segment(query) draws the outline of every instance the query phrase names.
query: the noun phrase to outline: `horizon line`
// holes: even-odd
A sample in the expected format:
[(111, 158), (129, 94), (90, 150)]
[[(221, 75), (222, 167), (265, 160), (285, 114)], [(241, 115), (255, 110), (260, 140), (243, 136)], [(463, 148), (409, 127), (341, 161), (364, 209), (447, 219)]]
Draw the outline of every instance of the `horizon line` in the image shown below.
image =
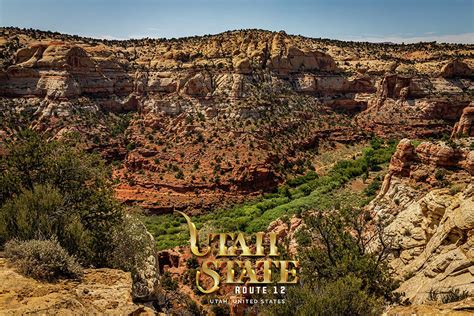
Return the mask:
[(138, 41), (147, 39), (158, 40), (180, 40), (198, 37), (206, 37), (215, 36), (228, 33), (247, 31), (260, 31), (272, 33), (278, 33), (283, 32), (289, 36), (301, 37), (309, 39), (320, 40), (326, 40), (344, 42), (395, 45), (406, 45), (430, 43), (453, 45), (474, 45), (474, 32), (470, 32), (455, 34), (446, 34), (442, 35), (430, 34), (417, 35), (404, 37), (396, 34), (384, 36), (375, 36), (377, 35), (366, 36), (346, 35), (341, 38), (316, 37), (299, 34), (288, 33), (284, 30), (275, 31), (266, 29), (256, 28), (231, 29), (216, 33), (190, 35), (177, 37), (162, 37), (147, 35), (130, 35), (127, 37), (119, 37), (107, 34), (95, 35), (84, 35), (68, 33), (60, 31), (44, 30), (31, 27), (7, 26), (0, 26), (0, 29), (11, 29), (35, 31), (46, 33), (52, 33), (102, 41), (115, 41), (119, 42), (132, 41)]

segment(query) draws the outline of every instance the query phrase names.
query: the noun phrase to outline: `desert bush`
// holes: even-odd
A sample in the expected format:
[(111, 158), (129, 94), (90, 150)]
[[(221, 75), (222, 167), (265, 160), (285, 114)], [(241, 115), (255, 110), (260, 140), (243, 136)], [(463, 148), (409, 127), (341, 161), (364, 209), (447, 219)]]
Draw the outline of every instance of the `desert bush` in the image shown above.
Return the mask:
[(224, 303), (224, 304), (213, 305), (211, 309), (215, 316), (225, 316), (230, 315), (230, 307), (228, 304)]
[(463, 191), (465, 187), (465, 185), (463, 184), (455, 184), (450, 187), (449, 192), (452, 195), (454, 195), (458, 193)]
[(111, 232), (111, 241), (114, 246), (113, 251), (108, 253), (107, 266), (131, 272), (133, 280), (133, 286), (132, 290), (135, 297), (148, 295), (149, 290), (147, 285), (149, 276), (144, 273), (147, 269), (146, 265), (147, 261), (154, 253), (154, 241), (153, 236), (149, 235), (143, 223), (138, 219), (131, 215), (126, 215), (120, 224), (115, 226)]
[(114, 251), (108, 254), (107, 261), (109, 266), (128, 271), (139, 269), (140, 267), (149, 256), (153, 254), (153, 239), (149, 236), (143, 223), (135, 217), (130, 215), (126, 215), (120, 224), (114, 227), (111, 232), (111, 241), (114, 245)]
[[(313, 285), (323, 282), (335, 280), (343, 276), (354, 275), (364, 281), (364, 288), (371, 294), (391, 299), (391, 291), (395, 289), (396, 284), (390, 277), (385, 260), (389, 251), (384, 238), (381, 227), (372, 227), (372, 217), (368, 212), (358, 209), (350, 209), (346, 210), (336, 210), (325, 212), (317, 211), (307, 214), (305, 221), (308, 229), (302, 232), (301, 251), (302, 256), (300, 260), (303, 267), (303, 281)], [(378, 238), (382, 247), (378, 251), (368, 252), (368, 242)], [(310, 241), (308, 244), (303, 241)]]
[(445, 304), (453, 302), (455, 302), (463, 300), (468, 297), (469, 297), (469, 292), (467, 291), (462, 291), (459, 289), (450, 288), (447, 292), (443, 293), (441, 300)]
[(165, 272), (161, 278), (160, 280), (161, 282), (162, 287), (167, 290), (174, 291), (178, 289), (178, 285), (177, 281), (173, 278), (169, 272)]
[[(383, 309), (383, 298), (372, 296), (365, 291), (363, 287), (363, 281), (359, 278), (352, 275), (349, 275), (328, 283), (316, 288), (311, 288), (307, 286), (299, 287), (291, 287), (286, 298), (288, 304), (280, 305), (276, 308), (270, 308), (269, 314), (274, 315), (325, 315), (329, 316), (348, 315), (380, 315)], [(295, 310), (295, 303), (299, 306)]]
[[(386, 262), (389, 249), (384, 246), (382, 231), (379, 227), (372, 227), (371, 216), (363, 211), (355, 209), (335, 210), (325, 212), (314, 210), (306, 213), (305, 218), (306, 230), (299, 232), (300, 276), (300, 283), (289, 288), (285, 306), (271, 307), (266, 311), (272, 315), (294, 315), (296, 310), (296, 315), (380, 315), (385, 302), (399, 302), (399, 296), (392, 294), (398, 284), (391, 278)], [(367, 251), (368, 242), (376, 238), (380, 238), (382, 245), (378, 251), (372, 252)]]
[(31, 131), (24, 131), (19, 134), (17, 139), (7, 144), (5, 153), (0, 160), (0, 226), (0, 244), (14, 238), (25, 240), (35, 238), (47, 239), (56, 236), (60, 244), (70, 253), (76, 256), (83, 264), (101, 266), (106, 264), (107, 255), (114, 247), (110, 241), (111, 229), (122, 221), (123, 209), (113, 196), (110, 170), (98, 155), (86, 153), (73, 145), (63, 142), (51, 141)]
[(446, 291), (443, 291), (432, 289), (428, 292), (428, 301), (432, 301), (436, 302), (440, 300), (444, 304), (460, 301), (465, 299), (470, 296), (469, 291), (464, 290), (462, 291), (458, 288), (450, 288)]
[(17, 139), (7, 143), (4, 153), (0, 160), (0, 248), (9, 240), (51, 239), (55, 238), (56, 242), (84, 266), (107, 267), (115, 267), (131, 272), (135, 279), (148, 254), (146, 246), (150, 239), (144, 226), (132, 219), (124, 216), (124, 209), (114, 196), (110, 169), (98, 155), (85, 152), (69, 140), (63, 141), (48, 141), (46, 137), (28, 130), (19, 133)]
[(5, 255), (22, 274), (41, 280), (53, 281), (62, 278), (79, 278), (82, 274), (82, 268), (78, 263), (74, 257), (70, 256), (64, 248), (60, 245), (55, 238), (50, 240), (30, 240), (26, 241), (12, 240), (5, 244)]

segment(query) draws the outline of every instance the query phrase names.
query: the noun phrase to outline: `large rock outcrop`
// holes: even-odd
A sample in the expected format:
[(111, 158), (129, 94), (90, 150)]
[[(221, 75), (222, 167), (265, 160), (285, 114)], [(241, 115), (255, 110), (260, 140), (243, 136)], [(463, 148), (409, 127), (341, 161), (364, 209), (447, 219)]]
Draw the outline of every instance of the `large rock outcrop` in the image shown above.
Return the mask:
[(401, 74), (393, 72), (388, 72), (376, 82), (376, 93), (371, 96), (367, 102), (367, 109), (356, 116), (356, 121), (360, 127), (382, 136), (397, 134), (402, 137), (423, 138), (451, 132), (452, 126), (442, 123), (443, 120), (454, 122), (459, 120), (462, 115), (464, 108), (468, 107), (473, 98), (466, 92), (473, 88), (471, 80), (460, 81), (453, 78), (448, 79), (436, 77), (419, 76), (415, 74)]
[(415, 148), (414, 144), (408, 139), (402, 139), (398, 145), (396, 151), (392, 157), (389, 169), (391, 174), (393, 174), (410, 177), (420, 175), (417, 172), (423, 169), (431, 170), (437, 167), (448, 168), (462, 169), (468, 172), (469, 174), (474, 175), (474, 171), (473, 167), (474, 161), (474, 151), (469, 148), (457, 147), (451, 147), (454, 145), (443, 142), (435, 143), (426, 141), (421, 143)]
[(420, 304), (428, 301), (430, 293), (446, 293), (455, 289), (474, 294), (474, 254), (472, 250), (474, 245), (474, 195), (472, 159), (474, 151), (466, 148), (453, 148), (445, 144), (424, 142), (415, 147), (410, 140), (404, 139), (399, 144), (390, 164), (389, 170), (378, 196), (370, 203), (369, 208), (389, 223), (384, 230), (387, 240), (391, 244), (392, 252), (389, 259), (392, 270), (402, 282), (398, 290), (413, 303)]
[(463, 112), (458, 122), (455, 124), (452, 135), (454, 137), (465, 137), (474, 136), (474, 107), (472, 102), (468, 107), (464, 108)]
[(60, 42), (47, 42), (33, 45), (20, 49), (15, 56), (16, 63), (8, 68), (5, 75), (0, 82), (0, 94), (11, 97), (20, 97), (29, 96), (46, 97), (50, 99), (68, 99), (77, 97), (81, 95), (103, 95), (107, 94), (126, 95), (130, 94), (134, 86), (130, 76), (116, 60), (112, 57), (107, 49), (89, 48), (87, 52), (83, 47)]
[[(408, 298), (415, 303), (421, 303), (428, 300), (429, 291), (445, 292), (452, 288), (455, 288), (470, 292), (474, 292), (474, 254), (472, 250), (474, 246), (474, 239), (472, 234), (474, 226), (474, 188), (471, 184), (464, 191), (454, 194), (448, 189), (433, 190), (419, 200), (413, 201), (400, 212), (385, 230), (394, 250), (394, 256), (391, 260), (390, 264), (394, 271), (404, 280), (399, 289)], [(394, 194), (390, 189), (388, 195)]]
[(337, 69), (334, 60), (328, 55), (322, 52), (314, 51), (302, 50), (294, 46), (286, 46), (279, 51), (276, 47), (273, 50), (268, 63), (268, 68), (280, 74), (285, 74), (304, 71), (318, 71), (333, 72)]
[(441, 77), (448, 78), (461, 77), (468, 78), (474, 76), (474, 72), (472, 68), (466, 63), (460, 60), (456, 59), (451, 61), (444, 65), (439, 74)]
[(132, 300), (132, 281), (130, 273), (111, 269), (86, 269), (83, 278), (79, 281), (70, 280), (53, 283), (43, 283), (19, 274), (12, 268), (8, 266), (6, 260), (0, 258), (0, 310), (2, 315), (17, 315), (34, 314), (57, 315), (90, 315), (94, 314), (111, 315), (154, 315), (151, 309), (136, 305)]

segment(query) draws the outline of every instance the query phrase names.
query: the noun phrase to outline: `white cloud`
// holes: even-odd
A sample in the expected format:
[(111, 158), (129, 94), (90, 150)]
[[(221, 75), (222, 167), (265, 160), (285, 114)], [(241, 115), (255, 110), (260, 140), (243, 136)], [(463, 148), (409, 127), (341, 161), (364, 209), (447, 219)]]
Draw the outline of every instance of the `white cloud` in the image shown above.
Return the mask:
[(150, 33), (145, 33), (143, 34), (135, 34), (129, 35), (127, 39), (136, 39), (153, 38), (158, 38), (158, 37)]
[(100, 39), (111, 40), (126, 40), (127, 38), (118, 37), (111, 35), (107, 34), (103, 34), (105, 35), (91, 36), (91, 37)]
[(426, 42), (430, 42), (435, 41), (441, 43), (455, 43), (470, 44), (474, 44), (474, 33), (466, 33), (447, 35), (437, 35), (433, 33), (420, 36), (402, 36), (398, 35), (380, 36), (347, 36), (341, 40), (355, 41), (378, 42), (409, 43)]

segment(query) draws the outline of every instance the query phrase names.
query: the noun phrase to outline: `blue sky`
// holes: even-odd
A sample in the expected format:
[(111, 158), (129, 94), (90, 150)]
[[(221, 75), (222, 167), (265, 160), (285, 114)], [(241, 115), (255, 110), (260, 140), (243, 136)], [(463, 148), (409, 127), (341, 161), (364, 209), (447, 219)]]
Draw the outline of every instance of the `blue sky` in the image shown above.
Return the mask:
[(474, 43), (474, 0), (334, 0), (330, 1), (308, 0), (199, 0), (191, 1), (173, 0), (0, 0), (0, 26), (14, 26), (41, 29), (101, 38), (119, 39), (149, 37), (178, 37), (194, 35), (213, 34), (228, 30), (248, 28), (257, 28), (275, 31), (283, 30), (291, 34), (347, 40), (357, 40), (407, 42), (414, 42), (422, 40), (432, 41)]

